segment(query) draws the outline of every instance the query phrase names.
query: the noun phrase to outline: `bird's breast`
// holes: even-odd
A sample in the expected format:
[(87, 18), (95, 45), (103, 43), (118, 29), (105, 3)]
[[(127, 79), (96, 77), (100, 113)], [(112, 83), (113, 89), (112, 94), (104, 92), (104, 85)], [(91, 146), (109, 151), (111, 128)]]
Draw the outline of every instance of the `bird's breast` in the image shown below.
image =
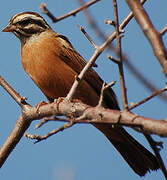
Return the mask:
[(61, 48), (57, 42), (52, 38), (48, 36), (39, 38), (31, 41), (25, 44), (22, 48), (21, 55), (21, 59), (23, 67), (26, 72), (42, 91), (46, 96), (52, 98), (56, 98), (60, 96), (66, 96), (74, 80), (76, 73), (67, 65), (62, 61), (59, 55), (60, 48)]
[[(74, 81), (77, 74), (75, 64), (78, 63), (76, 56), (71, 57), (66, 50), (63, 49), (66, 44), (55, 37), (55, 36), (45, 34), (38, 38), (34, 38), (24, 45), (22, 47), (21, 55), (21, 59), (23, 67), (26, 72), (41, 90), (49, 100), (54, 99), (60, 97), (65, 97), (68, 93)], [(97, 104), (99, 97), (97, 93), (87, 81), (83, 80), (75, 94), (75, 98), (79, 99), (85, 103), (89, 104), (93, 106)], [(64, 61), (63, 57), (68, 58), (65, 60), (70, 61), (70, 66)], [(68, 46), (65, 48), (72, 48), (67, 42)], [(81, 63), (80, 66), (84, 66)], [(63, 51), (63, 56), (61, 55)]]

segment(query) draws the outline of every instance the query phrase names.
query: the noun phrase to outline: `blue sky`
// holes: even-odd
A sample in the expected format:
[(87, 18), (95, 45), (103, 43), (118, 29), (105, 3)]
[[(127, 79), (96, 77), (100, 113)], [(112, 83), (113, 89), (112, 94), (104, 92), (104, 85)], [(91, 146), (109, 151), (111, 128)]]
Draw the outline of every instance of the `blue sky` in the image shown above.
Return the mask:
[[(44, 141), (34, 145), (32, 141), (23, 137), (2, 168), (0, 175), (0, 180), (16, 179), (33, 180), (37, 179), (44, 180), (48, 179), (53, 180), (90, 180), (126, 179), (133, 180), (140, 179), (129, 167), (104, 136), (93, 127), (89, 125), (83, 125), (79, 124)], [(23, 70), (21, 66), (20, 57), (20, 42), (13, 34), (0, 32), (1, 57), (0, 66), (0, 74), (10, 83), (13, 88), (23, 96), (27, 97), (30, 104), (34, 105), (46, 99), (37, 87), (33, 83)], [(123, 39), (123, 52), (127, 54), (131, 62), (133, 62), (140, 72), (158, 87), (161, 88), (165, 86), (166, 79), (161, 72), (161, 68), (154, 55), (148, 42), (134, 20), (133, 19), (125, 29), (125, 36)], [(91, 56), (94, 50), (88, 41), (80, 31), (76, 24), (82, 25), (98, 45), (102, 42), (96, 36), (94, 32), (87, 24), (82, 12), (75, 17), (70, 17), (56, 24), (52, 24), (51, 20), (44, 15), (43, 16), (52, 27), (56, 31), (67, 36), (75, 47), (87, 61)], [(20, 113), (20, 108), (2, 88), (0, 88), (1, 125), (0, 128), (0, 146), (2, 145), (12, 129)], [(17, 0), (13, 1), (5, 0), (1, 5), (0, 18), (1, 16), (0, 30), (4, 27), (12, 15), (24, 11), (35, 11), (41, 14), (39, 7), (42, 2), (41, 0), (35, 1), (32, 0), (26, 1)], [(119, 81), (118, 70), (116, 65), (107, 60), (106, 55), (111, 52), (106, 52), (97, 59), (98, 68), (96, 69), (99, 74), (105, 81), (109, 82), (116, 80), (117, 82), (114, 88), (121, 106), (122, 103)], [(113, 12), (112, 1), (103, 0), (90, 8), (91, 11), (96, 20), (106, 34), (112, 34), (113, 28), (103, 23), (106, 18), (113, 19)], [(137, 114), (158, 119), (166, 119), (166, 103), (157, 97), (134, 110)], [(150, 1), (146, 3), (145, 7), (156, 28), (160, 31), (166, 24), (166, 13), (167, 1)], [(137, 102), (151, 93), (133, 76), (125, 66), (125, 75), (129, 102)], [(54, 1), (48, 0), (46, 2), (50, 10), (57, 16), (64, 14), (78, 7), (76, 0), (60, 0)], [(62, 123), (50, 123), (38, 130), (34, 130), (36, 122), (34, 122), (27, 132), (43, 134), (54, 128), (59, 127)], [(119, 5), (120, 23), (128, 13), (130, 11), (124, 1), (119, 0)], [(148, 144), (142, 135), (130, 129), (128, 129), (133, 136), (149, 149)], [(148, 180), (162, 179), (162, 173), (158, 171), (146, 175), (143, 179)], [(164, 149), (160, 152), (166, 165), (167, 164), (166, 151), (166, 139), (153, 136), (156, 140), (164, 142)], [(163, 37), (165, 44), (167, 41), (167, 34)]]

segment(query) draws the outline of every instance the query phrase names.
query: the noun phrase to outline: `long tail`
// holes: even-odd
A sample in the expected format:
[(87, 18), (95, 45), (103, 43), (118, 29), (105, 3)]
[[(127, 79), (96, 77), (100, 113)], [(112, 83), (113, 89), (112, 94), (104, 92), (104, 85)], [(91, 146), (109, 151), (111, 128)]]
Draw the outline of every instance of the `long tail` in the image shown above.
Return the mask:
[(151, 170), (157, 170), (159, 167), (159, 165), (155, 156), (144, 147), (140, 144), (130, 135), (121, 127), (117, 128), (113, 128), (111, 125), (101, 124), (92, 124), (101, 131), (109, 140), (119, 152), (125, 160), (134, 171), (136, 173), (140, 176), (144, 176), (145, 174)]

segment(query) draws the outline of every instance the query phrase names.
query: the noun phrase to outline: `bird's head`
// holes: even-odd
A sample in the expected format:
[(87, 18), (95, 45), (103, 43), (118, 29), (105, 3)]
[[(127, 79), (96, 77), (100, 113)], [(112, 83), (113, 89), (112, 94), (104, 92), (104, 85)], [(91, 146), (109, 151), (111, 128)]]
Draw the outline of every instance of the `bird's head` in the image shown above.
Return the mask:
[(42, 32), (46, 31), (46, 30), (50, 29), (50, 27), (42, 17), (38, 14), (34, 12), (23, 12), (15, 15), (10, 19), (8, 24), (7, 25), (2, 31), (5, 32), (11, 32), (13, 33), (21, 40), (28, 38), (34, 35), (39, 34)]

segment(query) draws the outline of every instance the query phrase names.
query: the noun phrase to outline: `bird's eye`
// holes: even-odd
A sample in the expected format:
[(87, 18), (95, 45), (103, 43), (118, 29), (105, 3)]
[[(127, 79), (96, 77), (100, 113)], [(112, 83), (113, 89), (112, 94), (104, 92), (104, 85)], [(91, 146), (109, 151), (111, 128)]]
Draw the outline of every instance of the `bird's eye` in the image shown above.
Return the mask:
[(21, 24), (19, 25), (25, 25), (23, 26), (30, 24), (31, 22), (31, 20), (30, 19), (26, 19), (24, 20), (23, 20), (17, 23)]

